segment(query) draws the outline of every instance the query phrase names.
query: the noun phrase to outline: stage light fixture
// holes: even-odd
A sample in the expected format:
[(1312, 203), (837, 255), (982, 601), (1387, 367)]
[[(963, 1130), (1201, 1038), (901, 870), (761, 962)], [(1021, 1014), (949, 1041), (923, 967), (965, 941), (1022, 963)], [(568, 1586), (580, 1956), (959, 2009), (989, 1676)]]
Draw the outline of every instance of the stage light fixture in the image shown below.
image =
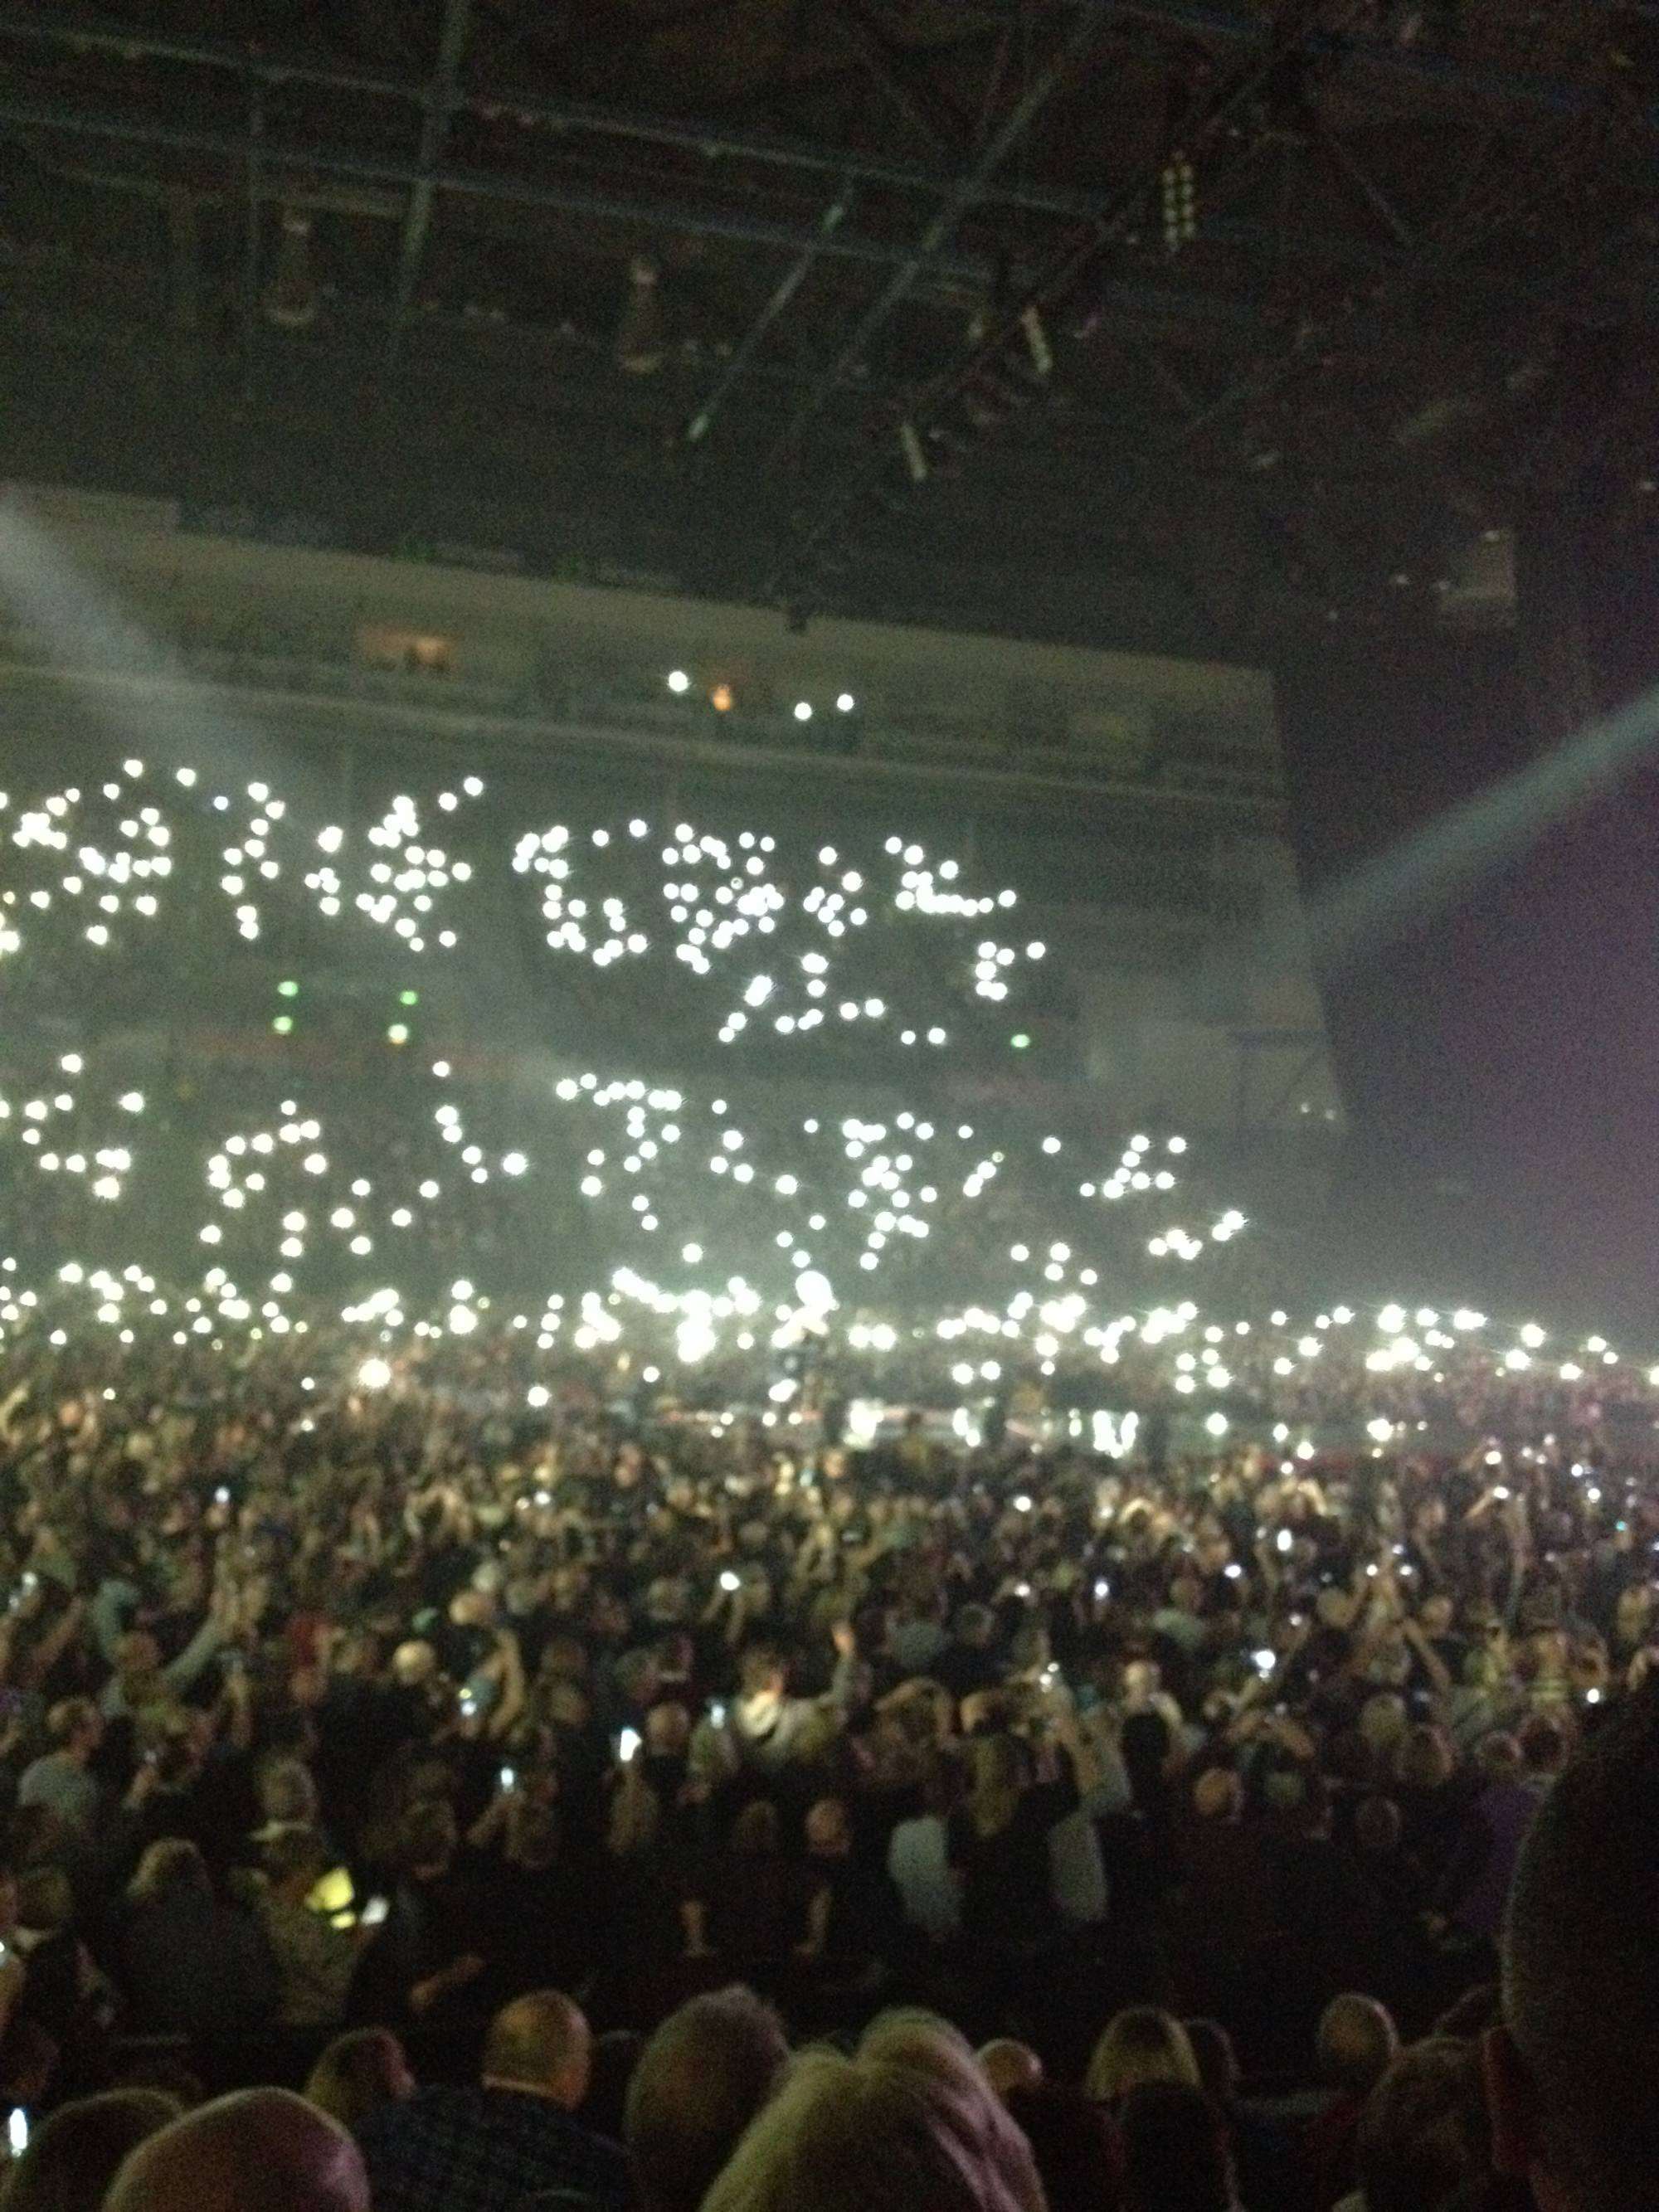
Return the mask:
[(1033, 301), (1021, 311), (1020, 320), (1033, 368), (1039, 378), (1046, 379), (1053, 372), (1054, 358), (1051, 343), (1039, 308)]
[(301, 210), (283, 209), (275, 276), (264, 295), (264, 311), (268, 320), (278, 327), (292, 330), (306, 329), (315, 321), (318, 312), (318, 290), (311, 264), (312, 218)]
[(666, 326), (659, 290), (659, 268), (648, 256), (635, 255), (629, 263), (629, 295), (618, 325), (615, 342), (615, 358), (619, 368), (632, 374), (652, 374), (661, 369), (666, 356)]
[(1164, 232), (1166, 248), (1172, 256), (1196, 238), (1196, 188), (1194, 173), (1189, 159), (1182, 150), (1173, 153), (1162, 173), (1161, 184)]

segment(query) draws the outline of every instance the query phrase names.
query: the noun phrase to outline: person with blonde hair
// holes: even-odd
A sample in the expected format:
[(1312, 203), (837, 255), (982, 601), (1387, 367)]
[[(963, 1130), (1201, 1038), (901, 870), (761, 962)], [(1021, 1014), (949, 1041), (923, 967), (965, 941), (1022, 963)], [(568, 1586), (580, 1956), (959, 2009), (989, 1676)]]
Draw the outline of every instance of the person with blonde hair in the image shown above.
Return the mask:
[(305, 2085), (305, 2099), (356, 2135), (368, 2118), (386, 2105), (400, 2103), (413, 2095), (416, 2086), (402, 2043), (390, 2030), (377, 2027), (354, 2031), (336, 2038), (319, 2057)]
[(923, 2013), (884, 2014), (872, 2025), (852, 2058), (824, 2047), (807, 2051), (792, 2062), (779, 2092), (755, 2120), (703, 2201), (702, 2212), (1046, 2212), (1046, 2202), (1028, 2144), (996, 2098), (966, 2042), (947, 2024)]
[(1085, 2080), (1086, 2093), (1098, 2102), (1117, 2105), (1134, 2089), (1152, 2082), (1174, 2083), (1196, 2087), (1202, 2084), (1189, 2038), (1178, 2019), (1154, 2007), (1133, 2007), (1121, 2011), (1112, 2020), (1095, 2046)]
[(1037, 1749), (1023, 1736), (1006, 1730), (972, 1739), (969, 1747), (969, 1785), (952, 1856), (962, 1874), (962, 1926), (972, 1940), (1009, 1954), (1029, 1954), (1057, 1930), (1050, 1836), (1056, 1826), (1078, 1808), (1079, 1794), (1073, 1767), (1075, 1735), (1066, 1745), (1067, 1760), (1058, 1759), (1053, 1743)]
[(1042, 2059), (1027, 2044), (1008, 2038), (996, 2038), (982, 2046), (977, 2054), (977, 2063), (996, 2094), (1006, 2104), (1012, 2093), (1039, 2088), (1045, 2076)]

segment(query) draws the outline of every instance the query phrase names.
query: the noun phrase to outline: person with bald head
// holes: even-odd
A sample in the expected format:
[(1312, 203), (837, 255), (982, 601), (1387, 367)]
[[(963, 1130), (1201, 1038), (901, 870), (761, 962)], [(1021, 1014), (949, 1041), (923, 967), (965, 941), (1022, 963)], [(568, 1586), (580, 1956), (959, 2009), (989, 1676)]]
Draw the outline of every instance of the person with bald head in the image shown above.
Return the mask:
[(275, 2088), (243, 2091), (218, 2100), (160, 2130), (128, 2155), (103, 2202), (107, 2212), (369, 2212), (371, 2200), (362, 2159), (351, 2138), (337, 2123), (289, 2092)]
[(550, 1990), (519, 1997), (497, 2014), (488, 2030), (477, 2087), (428, 2087), (405, 2101), (386, 2105), (364, 2120), (358, 2135), (371, 2183), (375, 2212), (500, 2212), (539, 2193), (566, 2191), (591, 2200), (596, 2208), (625, 2207), (633, 2195), (627, 2159), (620, 2146), (584, 2128), (572, 2116), (587, 2095), (592, 2042), (586, 2016), (568, 1997)]

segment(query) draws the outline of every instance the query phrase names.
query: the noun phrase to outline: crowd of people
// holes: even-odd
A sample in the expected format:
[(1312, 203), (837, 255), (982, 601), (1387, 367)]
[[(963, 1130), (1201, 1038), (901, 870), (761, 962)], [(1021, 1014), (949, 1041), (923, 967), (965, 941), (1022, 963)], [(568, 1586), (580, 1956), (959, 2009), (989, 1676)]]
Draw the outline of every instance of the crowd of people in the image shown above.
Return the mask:
[[(1584, 2204), (1647, 2201), (1626, 2171), (1648, 2125), (1589, 1964), (1630, 2021), (1650, 2017), (1646, 1809), (1659, 1784), (1659, 1734), (1644, 1686), (1659, 1645), (1659, 1494), (1598, 1399), (1499, 1372), (1480, 1406), (1491, 1428), (1455, 1455), (1390, 1444), (1289, 1457), (1256, 1446), (1114, 1458), (1006, 1431), (971, 1449), (914, 1420), (863, 1452), (752, 1414), (715, 1422), (614, 1403), (574, 1368), (537, 1404), (501, 1388), (483, 1340), (363, 1380), (362, 1344), (49, 1343), (41, 1328), (16, 1335), (0, 1376), (0, 2106), (17, 2109), (9, 2203), (92, 2206), (128, 2151), (112, 2207), (265, 2201), (347, 2207), (510, 2212), (534, 2200), (672, 2212), (866, 2202), (1133, 2212), (1327, 2211), (1359, 2189), (1368, 2212), (1426, 2212), (1539, 2164)], [(1513, 1936), (1505, 2040), (1497, 1992), (1505, 1912)]]

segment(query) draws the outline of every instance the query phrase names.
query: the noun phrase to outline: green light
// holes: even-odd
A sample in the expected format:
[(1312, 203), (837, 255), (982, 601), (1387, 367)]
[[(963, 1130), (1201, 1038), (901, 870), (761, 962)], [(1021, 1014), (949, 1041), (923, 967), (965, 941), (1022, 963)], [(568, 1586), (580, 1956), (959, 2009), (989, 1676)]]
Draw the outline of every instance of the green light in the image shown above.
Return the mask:
[(418, 1004), (419, 993), (411, 989), (404, 989), (398, 994), (398, 1003), (404, 1006), (413, 1006)]
[(1024, 1050), (1030, 1048), (1031, 1040), (1028, 1033), (1019, 1032), (1013, 1035), (1011, 1039), (1012, 1048), (1016, 1050)]
[(299, 995), (300, 985), (298, 981), (291, 979), (286, 979), (277, 983), (277, 994), (286, 999), (294, 999)]
[(274, 1031), (280, 1035), (288, 1035), (292, 1031), (294, 1025), (292, 1016), (283, 1014), (274, 1018), (271, 1026)]
[(410, 1032), (404, 1024), (398, 1023), (392, 1024), (387, 1030), (388, 1041), (395, 1046), (400, 1046), (407, 1042)]

